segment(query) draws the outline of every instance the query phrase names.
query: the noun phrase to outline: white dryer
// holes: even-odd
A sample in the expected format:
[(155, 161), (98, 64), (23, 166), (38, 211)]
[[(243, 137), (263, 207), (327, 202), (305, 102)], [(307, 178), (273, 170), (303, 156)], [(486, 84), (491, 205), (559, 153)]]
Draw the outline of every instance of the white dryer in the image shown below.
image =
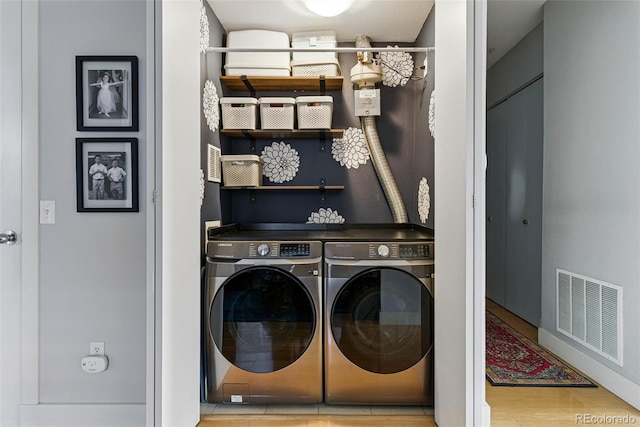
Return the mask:
[(227, 241), (215, 240), (208, 243), (207, 256), (207, 273), (205, 318), (208, 402), (232, 403), (318, 403), (322, 401), (322, 243), (318, 241)]
[(366, 242), (325, 242), (325, 402), (340, 404), (433, 404), (433, 351), (434, 321), (433, 276), (434, 250), (433, 242), (419, 241), (400, 242), (396, 241)]

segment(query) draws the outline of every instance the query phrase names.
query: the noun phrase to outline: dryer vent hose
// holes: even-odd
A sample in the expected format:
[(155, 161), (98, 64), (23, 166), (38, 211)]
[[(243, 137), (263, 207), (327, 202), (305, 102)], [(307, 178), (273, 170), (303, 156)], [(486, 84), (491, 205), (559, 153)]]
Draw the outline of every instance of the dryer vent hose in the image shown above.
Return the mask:
[(395, 223), (408, 223), (408, 218), (403, 200), (383, 150), (376, 126), (375, 117), (371, 116), (365, 116), (361, 118), (362, 127), (368, 146), (373, 165), (392, 212), (393, 219)]

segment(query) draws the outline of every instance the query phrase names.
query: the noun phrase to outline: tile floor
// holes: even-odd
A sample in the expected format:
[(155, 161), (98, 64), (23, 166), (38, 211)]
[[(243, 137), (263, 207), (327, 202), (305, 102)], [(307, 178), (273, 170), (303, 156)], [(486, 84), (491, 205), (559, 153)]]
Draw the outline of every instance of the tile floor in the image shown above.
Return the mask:
[(433, 406), (380, 406), (374, 405), (370, 406), (352, 405), (329, 405), (324, 403), (308, 405), (277, 405), (273, 404), (263, 405), (242, 405), (201, 403), (200, 410), (201, 415), (360, 415), (358, 416), (409, 415), (419, 416), (426, 415), (433, 415)]

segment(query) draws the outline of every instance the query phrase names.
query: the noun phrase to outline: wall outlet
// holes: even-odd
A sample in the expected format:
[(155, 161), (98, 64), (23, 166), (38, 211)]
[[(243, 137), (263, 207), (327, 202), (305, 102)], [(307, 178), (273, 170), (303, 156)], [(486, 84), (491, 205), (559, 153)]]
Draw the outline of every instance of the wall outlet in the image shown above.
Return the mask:
[(90, 350), (89, 354), (92, 355), (104, 355), (104, 342), (90, 342)]

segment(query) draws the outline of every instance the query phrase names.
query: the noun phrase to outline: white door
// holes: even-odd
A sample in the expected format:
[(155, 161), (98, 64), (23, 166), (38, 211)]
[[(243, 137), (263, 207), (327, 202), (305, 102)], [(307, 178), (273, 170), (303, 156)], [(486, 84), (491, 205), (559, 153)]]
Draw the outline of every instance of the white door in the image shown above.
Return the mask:
[(21, 344), (21, 272), (22, 268), (21, 239), (21, 191), (21, 149), (22, 131), (21, 104), (21, 6), (20, 2), (12, 1), (7, 2), (1, 1), (0, 6), (0, 233), (4, 234), (0, 241), (6, 241), (9, 230), (15, 231), (17, 242), (11, 246), (6, 243), (0, 245), (0, 425), (5, 426), (19, 425), (20, 382), (21, 362), (20, 354)]
[(37, 24), (37, 3), (30, 1), (0, 1), (0, 243), (0, 331), (0, 426), (16, 426), (20, 424), (20, 404), (37, 403), (37, 303), (38, 251), (37, 247), (38, 231), (38, 177), (37, 134), (38, 130), (37, 83)]

